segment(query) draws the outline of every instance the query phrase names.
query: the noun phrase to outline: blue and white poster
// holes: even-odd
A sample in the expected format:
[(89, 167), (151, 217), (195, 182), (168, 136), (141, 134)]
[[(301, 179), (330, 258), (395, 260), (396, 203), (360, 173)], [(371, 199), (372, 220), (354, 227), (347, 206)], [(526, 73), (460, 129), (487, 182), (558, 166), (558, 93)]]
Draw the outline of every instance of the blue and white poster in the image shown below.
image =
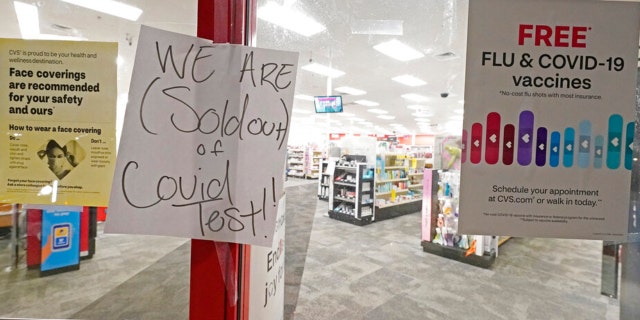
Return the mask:
[(80, 231), (80, 211), (63, 207), (56, 207), (54, 208), (43, 209), (42, 230), (42, 234), (41, 241), (42, 245), (41, 256), (41, 272), (45, 272), (63, 268), (70, 268), (79, 267), (80, 257), (79, 253)]

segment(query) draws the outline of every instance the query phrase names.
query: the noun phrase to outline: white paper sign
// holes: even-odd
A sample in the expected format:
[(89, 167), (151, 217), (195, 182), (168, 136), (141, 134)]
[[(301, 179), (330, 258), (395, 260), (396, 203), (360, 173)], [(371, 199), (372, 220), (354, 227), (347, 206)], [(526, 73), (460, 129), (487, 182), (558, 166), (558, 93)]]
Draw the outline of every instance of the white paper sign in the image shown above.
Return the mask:
[(273, 244), (270, 248), (264, 247), (251, 247), (250, 256), (251, 264), (249, 286), (249, 301), (244, 302), (249, 304), (249, 320), (279, 320), (284, 318), (285, 260), (285, 209), (286, 197), (283, 197), (280, 202), (278, 215)]
[(298, 53), (214, 43), (208, 40), (163, 31), (143, 26), (140, 35), (112, 190), (106, 232), (165, 235), (267, 246), (271, 246), (277, 212), (277, 204), (283, 192), (283, 171), (297, 67)]
[(470, 0), (468, 38), (461, 182), (459, 232), (470, 234), (623, 240), (627, 230), (634, 130), (638, 44), (639, 12), (637, 3), (598, 1), (532, 1)]

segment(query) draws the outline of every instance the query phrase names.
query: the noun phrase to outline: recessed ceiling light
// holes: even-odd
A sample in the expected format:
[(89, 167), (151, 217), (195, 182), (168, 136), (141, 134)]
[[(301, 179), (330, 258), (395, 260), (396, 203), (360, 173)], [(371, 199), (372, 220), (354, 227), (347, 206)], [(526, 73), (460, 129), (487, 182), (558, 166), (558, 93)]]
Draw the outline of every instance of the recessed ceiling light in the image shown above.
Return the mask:
[(312, 63), (301, 67), (302, 69), (322, 75), (327, 76), (333, 78), (339, 77), (345, 74), (345, 72), (326, 66), (322, 65), (318, 63)]
[(393, 124), (389, 124), (389, 126), (398, 127), (404, 127), (404, 125), (399, 123), (391, 123)]
[(453, 115), (455, 116), (450, 116), (449, 118), (450, 120), (459, 121), (463, 121), (463, 116), (461, 115)]
[(392, 80), (405, 85), (413, 87), (425, 85), (427, 83), (421, 79), (418, 78), (411, 75), (405, 74), (407, 75), (403, 75), (392, 78)]
[(431, 119), (427, 118), (415, 118), (414, 120), (418, 123), (430, 123), (431, 121)]
[(394, 59), (401, 61), (408, 61), (421, 58), (425, 55), (407, 45), (393, 38), (392, 40), (385, 42), (379, 44), (373, 47), (373, 48), (382, 53)]
[(64, 2), (83, 7), (89, 9), (104, 13), (125, 19), (132, 21), (137, 21), (143, 11), (136, 7), (123, 3), (111, 0), (103, 0), (99, 1), (93, 0), (61, 0)]
[(344, 86), (336, 88), (334, 90), (341, 93), (352, 95), (363, 95), (367, 92), (359, 89), (353, 88), (347, 86)]
[(86, 40), (86, 38), (73, 36), (66, 36), (50, 34), (40, 34), (39, 17), (39, 12), (36, 6), (17, 1), (14, 1), (14, 9), (15, 9), (22, 38), (27, 39), (54, 40), (74, 40), (72, 41)]
[(39, 20), (39, 16), (38, 9), (35, 5), (28, 4), (18, 1), (14, 1), (14, 7), (22, 37), (25, 38), (30, 39), (40, 34)]
[(337, 113), (337, 115), (345, 117), (352, 117), (356, 115), (352, 113), (342, 112), (341, 113)]
[(453, 110), (455, 113), (460, 114), (464, 114), (464, 109), (457, 109)]
[(257, 17), (261, 19), (302, 35), (308, 37), (323, 31), (326, 29), (323, 25), (317, 22), (303, 13), (286, 6), (282, 6), (272, 1), (257, 10)]
[(404, 94), (400, 96), (403, 98), (416, 102), (423, 102), (431, 100), (427, 97), (417, 94), (411, 93), (407, 93), (409, 94)]
[(314, 97), (312, 96), (302, 94), (298, 94), (294, 96), (297, 99), (308, 101), (314, 101)]
[(395, 119), (395, 116), (387, 115), (378, 115), (377, 118), (389, 120), (391, 120)]
[(303, 109), (297, 108), (293, 108), (293, 113), (306, 114), (310, 114), (313, 112), (310, 110)]
[(357, 104), (359, 104), (365, 106), (373, 107), (374, 106), (379, 106), (379, 103), (367, 100), (357, 100), (353, 102)]
[(388, 113), (388, 111), (380, 109), (369, 109), (366, 111), (373, 113), (380, 114), (384, 114)]

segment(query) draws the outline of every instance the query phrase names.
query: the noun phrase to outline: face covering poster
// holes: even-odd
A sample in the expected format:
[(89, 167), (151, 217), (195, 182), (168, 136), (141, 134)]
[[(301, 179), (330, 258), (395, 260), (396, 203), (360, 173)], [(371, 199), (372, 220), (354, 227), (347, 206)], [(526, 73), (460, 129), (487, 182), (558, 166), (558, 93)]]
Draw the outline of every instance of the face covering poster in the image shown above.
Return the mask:
[(107, 206), (116, 156), (115, 129), (117, 86), (117, 43), (78, 41), (68, 41), (0, 39), (0, 98), (3, 102), (0, 111), (0, 126), (5, 134), (0, 140), (0, 193), (0, 202), (59, 205)]

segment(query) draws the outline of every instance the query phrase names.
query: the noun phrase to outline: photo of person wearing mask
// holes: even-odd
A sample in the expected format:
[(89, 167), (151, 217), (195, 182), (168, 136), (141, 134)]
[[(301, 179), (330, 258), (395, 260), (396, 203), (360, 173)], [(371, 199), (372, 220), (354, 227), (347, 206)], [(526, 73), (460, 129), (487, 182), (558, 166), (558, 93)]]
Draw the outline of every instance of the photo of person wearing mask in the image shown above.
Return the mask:
[[(63, 179), (73, 168), (77, 166), (84, 157), (84, 152), (75, 141), (70, 141), (66, 146), (61, 146), (54, 140), (49, 140), (41, 149), (38, 153), (38, 156), (42, 159), (46, 157), (47, 164), (52, 173), (54, 173), (59, 180)], [(75, 154), (79, 152), (79, 156)]]

